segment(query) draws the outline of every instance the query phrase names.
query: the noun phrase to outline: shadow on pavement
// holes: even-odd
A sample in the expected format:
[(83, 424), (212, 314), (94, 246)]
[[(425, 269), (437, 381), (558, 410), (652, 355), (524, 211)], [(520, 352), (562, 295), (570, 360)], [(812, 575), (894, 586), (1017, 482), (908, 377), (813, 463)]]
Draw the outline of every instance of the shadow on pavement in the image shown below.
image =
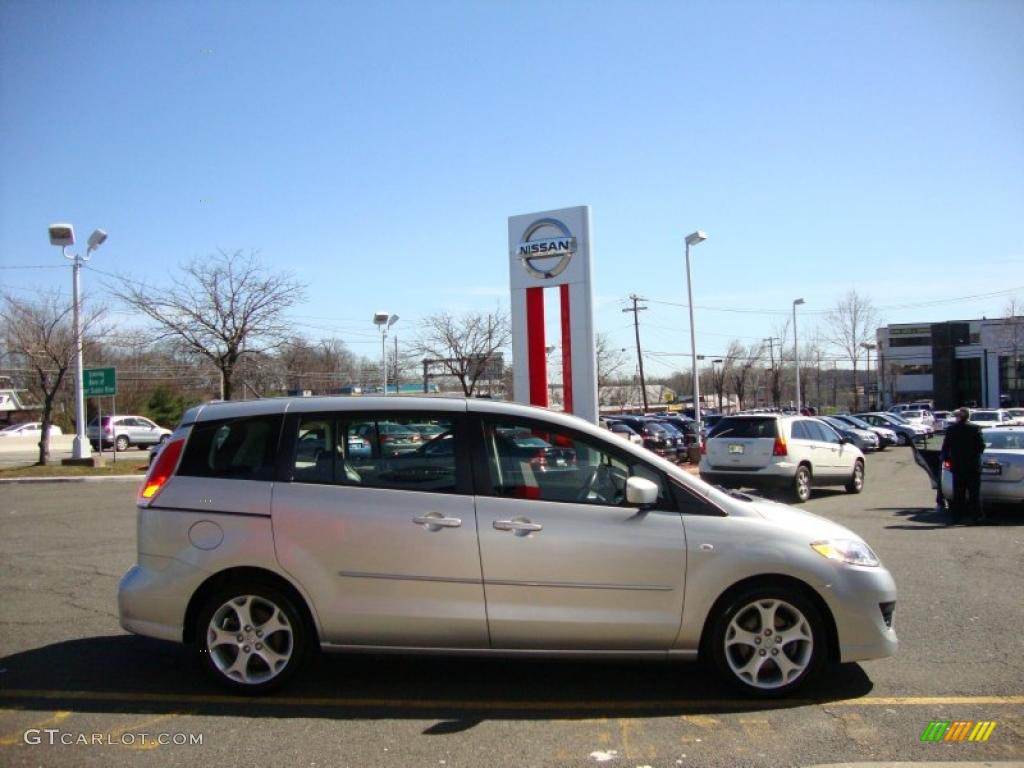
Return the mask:
[[(876, 507), (867, 511), (891, 512), (895, 515), (903, 517), (916, 525), (899, 524), (887, 525), (886, 529), (924, 531), (950, 527), (949, 523), (950, 517), (947, 511), (939, 512), (933, 507)], [(1007, 526), (1024, 524), (1024, 505), (986, 505), (987, 526)]]
[(25, 709), (169, 714), (184, 712), (203, 715), (287, 718), (316, 716), (340, 719), (432, 719), (448, 721), (431, 727), (428, 733), (441, 734), (467, 729), (486, 719), (542, 720), (740, 712), (790, 708), (866, 696), (874, 686), (859, 665), (847, 664), (828, 668), (822, 680), (804, 690), (799, 699), (768, 701), (742, 699), (719, 683), (701, 664), (649, 661), (623, 662), (461, 658), (367, 655), (315, 655), (289, 687), (267, 697), (251, 698), (230, 695), (205, 678), (188, 647), (130, 635), (118, 635), (61, 642), (0, 659), (0, 704)]

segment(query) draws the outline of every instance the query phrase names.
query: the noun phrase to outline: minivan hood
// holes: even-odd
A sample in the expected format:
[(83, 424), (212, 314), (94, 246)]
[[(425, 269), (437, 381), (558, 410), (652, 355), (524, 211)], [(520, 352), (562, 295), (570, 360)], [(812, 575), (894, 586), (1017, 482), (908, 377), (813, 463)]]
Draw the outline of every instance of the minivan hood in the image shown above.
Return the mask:
[(840, 538), (854, 538), (860, 541), (861, 537), (844, 527), (824, 517), (780, 503), (767, 500), (759, 499), (750, 503), (749, 508), (768, 521), (795, 530), (805, 532), (811, 539)]

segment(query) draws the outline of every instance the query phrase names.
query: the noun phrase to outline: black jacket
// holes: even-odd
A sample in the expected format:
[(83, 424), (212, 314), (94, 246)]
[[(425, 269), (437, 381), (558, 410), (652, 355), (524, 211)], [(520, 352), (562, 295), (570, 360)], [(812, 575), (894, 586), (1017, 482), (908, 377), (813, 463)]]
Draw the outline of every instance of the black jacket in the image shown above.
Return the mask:
[(980, 429), (977, 425), (959, 421), (946, 428), (942, 449), (942, 455), (951, 462), (951, 468), (954, 473), (961, 472), (980, 472), (981, 455), (985, 448)]

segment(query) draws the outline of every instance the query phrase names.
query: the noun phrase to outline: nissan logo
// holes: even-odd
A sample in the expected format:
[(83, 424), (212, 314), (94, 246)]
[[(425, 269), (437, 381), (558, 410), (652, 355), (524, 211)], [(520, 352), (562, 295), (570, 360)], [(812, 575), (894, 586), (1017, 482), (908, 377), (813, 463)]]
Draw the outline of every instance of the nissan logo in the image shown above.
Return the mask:
[[(530, 274), (539, 279), (551, 279), (562, 273), (567, 267), (577, 249), (576, 239), (561, 221), (551, 218), (542, 218), (530, 225), (516, 249), (516, 255)], [(532, 239), (537, 232), (547, 226), (555, 229), (562, 234), (555, 237)], [(559, 261), (548, 268), (541, 265), (548, 264), (554, 259)]]

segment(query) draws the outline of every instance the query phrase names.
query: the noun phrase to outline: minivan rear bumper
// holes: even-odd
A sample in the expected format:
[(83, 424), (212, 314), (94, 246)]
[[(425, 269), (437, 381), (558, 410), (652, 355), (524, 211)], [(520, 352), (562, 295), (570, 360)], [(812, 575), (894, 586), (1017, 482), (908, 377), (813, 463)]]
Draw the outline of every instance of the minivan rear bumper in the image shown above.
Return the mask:
[(131, 567), (120, 580), (118, 591), (119, 620), (122, 628), (136, 634), (176, 642), (189, 641), (183, 635), (185, 615), (190, 598), (210, 574), (175, 559), (147, 555), (139, 558), (144, 562)]
[(700, 470), (700, 479), (712, 485), (720, 485), (727, 488), (746, 487), (769, 491), (775, 491), (788, 488), (792, 485), (795, 474), (795, 465), (792, 477), (775, 473), (770, 474), (749, 469), (733, 471)]

